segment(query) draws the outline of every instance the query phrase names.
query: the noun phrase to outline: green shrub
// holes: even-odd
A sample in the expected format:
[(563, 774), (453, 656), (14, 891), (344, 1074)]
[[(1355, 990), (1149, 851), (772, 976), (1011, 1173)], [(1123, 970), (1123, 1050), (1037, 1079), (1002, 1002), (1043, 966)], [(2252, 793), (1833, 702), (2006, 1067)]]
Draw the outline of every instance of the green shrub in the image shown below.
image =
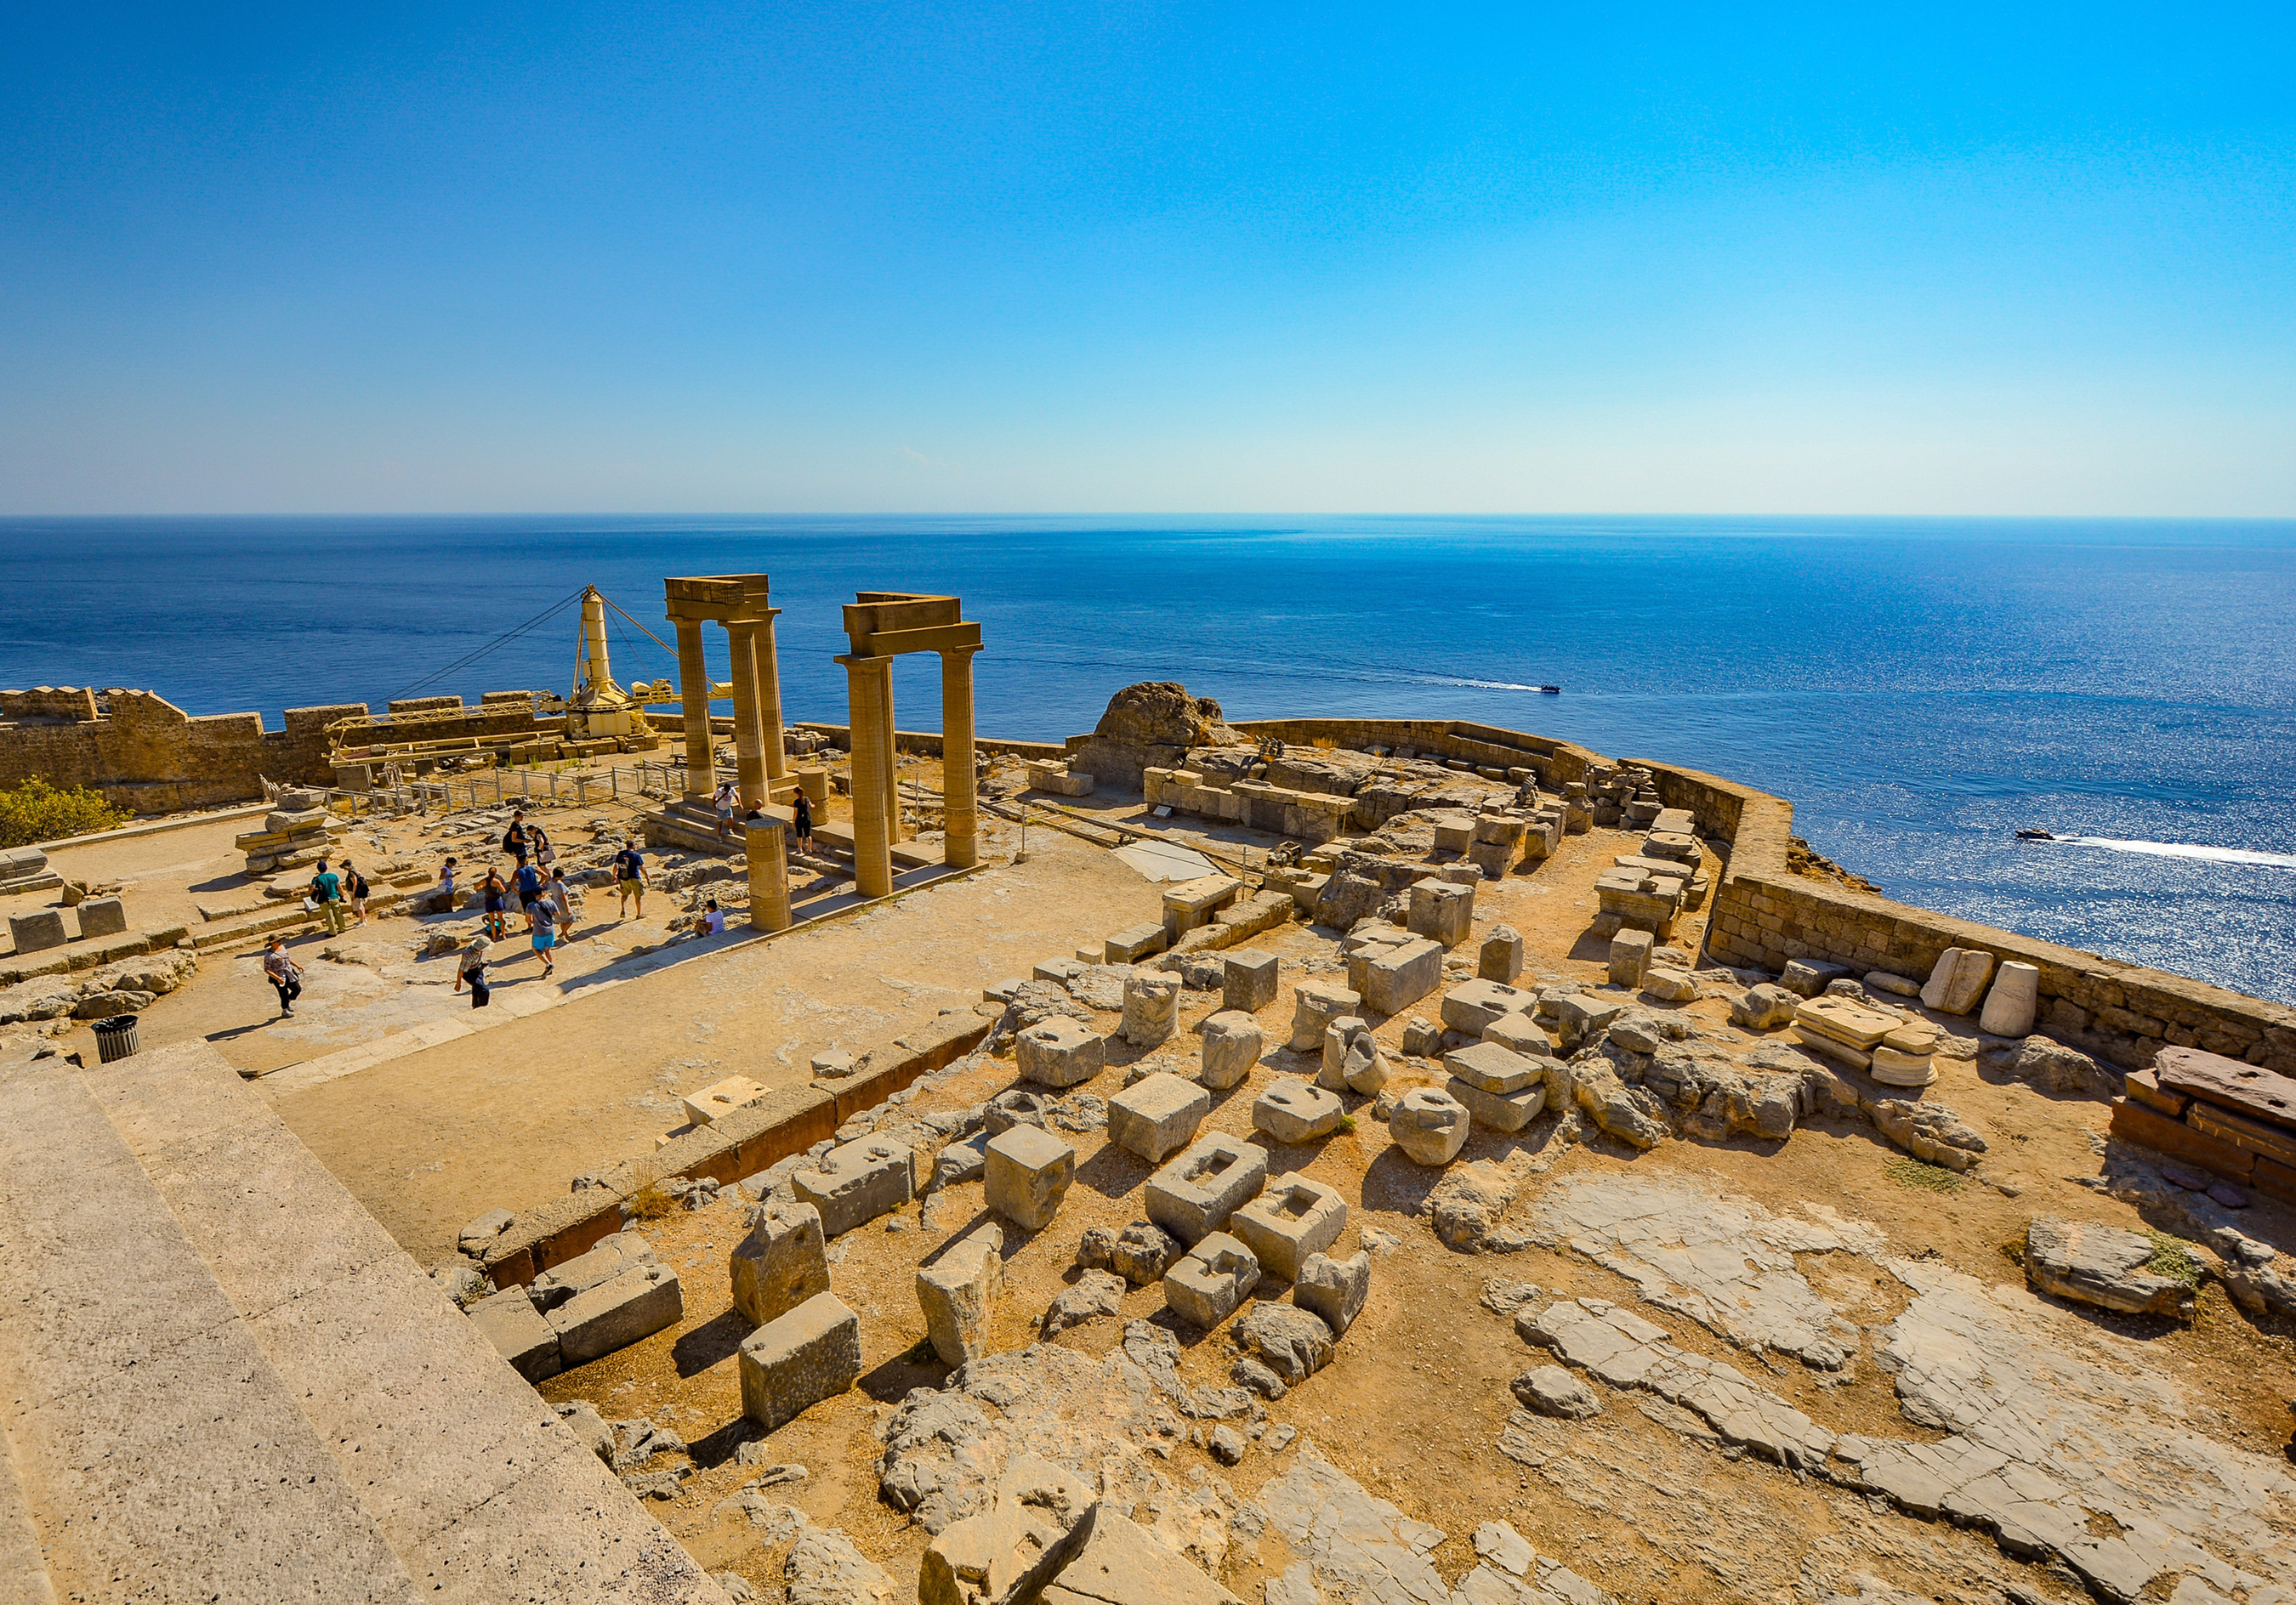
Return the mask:
[(14, 788), (0, 788), (0, 847), (18, 847), (114, 828), (128, 820), (131, 815), (108, 803), (97, 791), (83, 787), (61, 791), (41, 776), (32, 776)]

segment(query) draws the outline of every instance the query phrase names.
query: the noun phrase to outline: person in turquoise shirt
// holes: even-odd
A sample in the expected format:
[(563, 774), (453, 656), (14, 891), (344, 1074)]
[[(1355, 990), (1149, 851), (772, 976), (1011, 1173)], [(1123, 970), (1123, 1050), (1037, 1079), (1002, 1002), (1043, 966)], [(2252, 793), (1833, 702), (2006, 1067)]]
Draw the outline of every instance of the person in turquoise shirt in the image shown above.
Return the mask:
[(339, 876), (331, 871), (326, 861), (321, 860), (311, 883), (311, 893), (325, 921), (329, 934), (343, 934), (347, 922), (341, 883)]

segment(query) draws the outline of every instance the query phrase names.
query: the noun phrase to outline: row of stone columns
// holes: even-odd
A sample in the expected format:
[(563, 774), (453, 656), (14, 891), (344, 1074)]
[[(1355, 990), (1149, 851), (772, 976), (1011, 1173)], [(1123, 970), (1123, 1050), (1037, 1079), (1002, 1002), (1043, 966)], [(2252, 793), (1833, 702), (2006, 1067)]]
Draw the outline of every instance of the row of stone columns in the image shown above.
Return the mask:
[[(891, 847), (902, 839), (890, 670), (895, 659), (847, 654), (836, 659), (848, 669), (856, 880), (861, 894), (870, 897), (888, 896), (893, 889)], [(972, 657), (978, 646), (942, 651), (944, 863), (952, 867), (972, 867), (978, 860)]]
[[(760, 617), (726, 620), (730, 646), (737, 787), (743, 810), (761, 807), (789, 788), (773, 620), (780, 610), (768, 608)], [(689, 799), (706, 805), (718, 786), (709, 678), (700, 619), (676, 618), (687, 774), (685, 794)]]

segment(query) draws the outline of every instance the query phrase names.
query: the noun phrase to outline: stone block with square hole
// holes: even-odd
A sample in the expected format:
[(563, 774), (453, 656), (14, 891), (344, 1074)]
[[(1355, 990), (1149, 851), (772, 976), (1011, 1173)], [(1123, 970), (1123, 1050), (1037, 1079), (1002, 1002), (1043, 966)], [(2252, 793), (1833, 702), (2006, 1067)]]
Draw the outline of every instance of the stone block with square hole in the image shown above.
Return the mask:
[(1343, 1198), (1334, 1188), (1302, 1175), (1293, 1175), (1283, 1178), (1236, 1211), (1226, 1230), (1251, 1249), (1264, 1272), (1274, 1280), (1293, 1282), (1307, 1258), (1331, 1247), (1344, 1230), (1349, 1212)]
[(818, 1210), (824, 1236), (833, 1238), (905, 1206), (914, 1195), (914, 1151), (907, 1145), (890, 1139), (866, 1137), (830, 1149), (815, 1167), (798, 1170), (791, 1177), (791, 1188), (799, 1200)]
[(1240, 948), (1228, 951), (1223, 957), (1223, 1009), (1253, 1013), (1275, 1000), (1278, 988), (1279, 962), (1276, 955), (1256, 949)]
[(1163, 1282), (1168, 1306), (1184, 1320), (1209, 1331), (1233, 1314), (1260, 1281), (1258, 1259), (1245, 1244), (1227, 1233), (1216, 1232), (1201, 1241), (1167, 1274)]
[(1154, 1165), (1190, 1143), (1211, 1104), (1206, 1089), (1166, 1071), (1148, 1076), (1110, 1099), (1108, 1108), (1109, 1140)]
[(1054, 1016), (1022, 1030), (1016, 1038), (1016, 1058), (1021, 1077), (1042, 1085), (1062, 1088), (1086, 1082), (1103, 1072), (1105, 1061), (1104, 1037), (1080, 1021), (1066, 1016)]
[(1130, 963), (1161, 951), (1165, 944), (1165, 934), (1161, 924), (1134, 926), (1104, 938), (1103, 962), (1109, 964)]
[(1280, 1077), (1256, 1099), (1252, 1110), (1252, 1126), (1279, 1143), (1296, 1144), (1316, 1141), (1336, 1131), (1345, 1110), (1339, 1096), (1302, 1077)]
[(753, 1331), (739, 1347), (738, 1369), (743, 1415), (769, 1432), (795, 1419), (812, 1404), (849, 1389), (861, 1372), (862, 1358), (857, 1316), (832, 1293), (822, 1292)]
[(1527, 1014), (1537, 1008), (1538, 1000), (1537, 993), (1491, 980), (1477, 979), (1464, 982), (1446, 994), (1440, 1009), (1443, 1024), (1470, 1036), (1480, 1037), (1494, 1024), (1509, 1014)]
[(1474, 894), (1473, 887), (1431, 880), (1415, 882), (1409, 893), (1407, 927), (1414, 934), (1438, 942), (1447, 948), (1455, 946), (1472, 936)]
[(1228, 1134), (1213, 1132), (1199, 1140), (1150, 1176), (1144, 1190), (1145, 1211), (1151, 1220), (1189, 1246), (1226, 1227), (1233, 1212), (1259, 1194), (1267, 1179), (1267, 1155), (1261, 1148)]
[(697, 1126), (709, 1125), (718, 1118), (764, 1095), (767, 1089), (760, 1084), (746, 1077), (734, 1076), (682, 1097), (681, 1103), (689, 1123)]
[(1028, 1230), (1040, 1230), (1051, 1224), (1075, 1175), (1075, 1149), (1037, 1126), (1016, 1124), (994, 1136), (988, 1145), (983, 1186), (988, 1207)]
[(819, 1211), (808, 1204), (774, 1200), (756, 1210), (749, 1231), (730, 1252), (729, 1264), (733, 1304), (752, 1325), (763, 1325), (831, 1287)]
[(1217, 1091), (1229, 1089), (1242, 1083), (1257, 1065), (1264, 1048), (1264, 1035), (1254, 1015), (1242, 1011), (1225, 1010), (1210, 1016), (1201, 1027), (1201, 1060), (1198, 1080), (1203, 1086)]

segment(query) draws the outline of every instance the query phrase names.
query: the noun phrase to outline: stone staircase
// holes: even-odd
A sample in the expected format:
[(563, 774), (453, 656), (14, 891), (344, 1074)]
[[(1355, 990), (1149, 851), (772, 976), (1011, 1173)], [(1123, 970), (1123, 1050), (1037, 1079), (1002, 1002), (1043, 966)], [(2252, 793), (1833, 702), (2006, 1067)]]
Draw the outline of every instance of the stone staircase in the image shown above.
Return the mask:
[(206, 1043), (191, 1043), (81, 1070), (56, 1058), (0, 1068), (0, 1605), (55, 1599), (725, 1601), (725, 1595)]

